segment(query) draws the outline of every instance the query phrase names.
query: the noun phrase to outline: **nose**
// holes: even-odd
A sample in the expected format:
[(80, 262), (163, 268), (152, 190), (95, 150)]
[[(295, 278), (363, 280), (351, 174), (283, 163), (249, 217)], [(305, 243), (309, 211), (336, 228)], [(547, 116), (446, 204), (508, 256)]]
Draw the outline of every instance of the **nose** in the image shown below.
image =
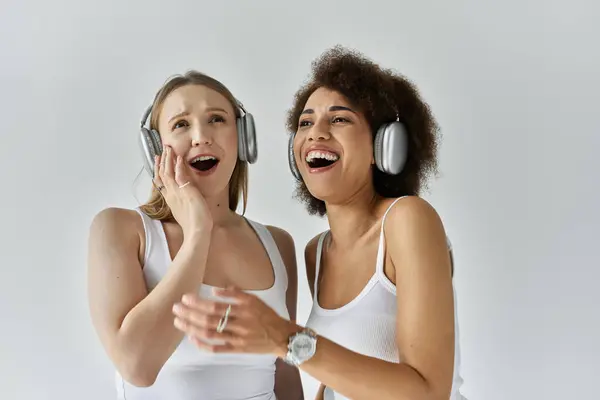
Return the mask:
[(331, 135), (329, 129), (329, 124), (323, 119), (315, 122), (311, 129), (309, 131), (307, 138), (310, 141), (314, 141), (325, 140), (329, 139)]
[(202, 145), (211, 145), (213, 141), (210, 131), (210, 129), (203, 129), (199, 124), (191, 130), (191, 136), (192, 146), (195, 147)]

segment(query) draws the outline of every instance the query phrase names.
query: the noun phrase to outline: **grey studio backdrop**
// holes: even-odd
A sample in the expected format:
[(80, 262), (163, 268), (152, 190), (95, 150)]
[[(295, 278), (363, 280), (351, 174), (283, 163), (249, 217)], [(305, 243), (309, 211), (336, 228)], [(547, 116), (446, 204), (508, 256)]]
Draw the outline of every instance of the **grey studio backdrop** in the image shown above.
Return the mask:
[[(443, 127), (439, 176), (424, 195), (440, 212), (454, 246), (465, 395), (471, 400), (600, 399), (598, 386), (600, 342), (598, 234), (600, 193), (598, 178), (600, 139), (597, 115), (600, 61), (597, 46), (599, 6), (593, 1), (397, 1), (293, 2), (279, 1), (225, 2), (171, 1), (3, 1), (0, 11), (0, 103), (2, 131), (0, 153), (2, 227), (0, 297), (0, 398), (13, 400), (70, 399), (102, 400), (114, 398), (113, 370), (91, 327), (85, 295), (87, 232), (93, 215), (106, 206), (133, 207), (148, 197), (149, 179), (137, 176), (142, 166), (136, 141), (140, 116), (166, 77), (193, 67), (222, 79), (253, 113), (259, 128), (259, 162), (251, 166), (248, 217), (287, 228), (296, 239), (299, 267), (299, 322), (305, 322), (312, 304), (304, 271), (303, 247), (312, 236), (326, 227), (326, 220), (310, 218), (292, 197), (293, 179), (287, 168), (284, 117), (295, 91), (309, 73), (310, 62), (326, 48), (338, 43), (357, 48), (387, 67), (395, 68), (415, 81)], [(306, 398), (313, 400), (318, 383), (303, 373)]]

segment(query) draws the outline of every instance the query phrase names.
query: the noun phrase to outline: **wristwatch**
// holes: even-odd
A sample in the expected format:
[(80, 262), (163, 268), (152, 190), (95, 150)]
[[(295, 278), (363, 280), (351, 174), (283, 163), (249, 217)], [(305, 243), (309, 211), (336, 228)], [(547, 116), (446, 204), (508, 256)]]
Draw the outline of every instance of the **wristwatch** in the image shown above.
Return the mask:
[(290, 365), (297, 366), (310, 359), (316, 353), (317, 333), (309, 328), (303, 328), (301, 331), (294, 334), (289, 338), (287, 353), (283, 360)]

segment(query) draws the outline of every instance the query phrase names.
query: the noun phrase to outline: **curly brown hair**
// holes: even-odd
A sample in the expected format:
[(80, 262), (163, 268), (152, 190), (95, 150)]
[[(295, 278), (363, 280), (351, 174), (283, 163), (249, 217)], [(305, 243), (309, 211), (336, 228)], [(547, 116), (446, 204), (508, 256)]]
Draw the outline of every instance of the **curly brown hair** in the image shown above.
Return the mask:
[[(358, 110), (363, 113), (371, 129), (373, 141), (378, 128), (383, 124), (398, 119), (405, 124), (409, 135), (408, 156), (402, 172), (398, 175), (388, 175), (373, 167), (373, 182), (376, 193), (383, 197), (392, 198), (407, 195), (417, 195), (426, 187), (428, 179), (437, 172), (437, 152), (439, 136), (439, 129), (437, 123), (428, 106), (422, 99), (415, 86), (406, 78), (390, 69), (384, 69), (361, 53), (338, 45), (327, 50), (312, 62), (312, 69), (310, 78), (295, 94), (292, 108), (288, 111), (286, 125), (289, 133), (297, 132), (300, 115), (307, 101), (313, 92), (322, 87), (339, 92)], [(294, 196), (306, 205), (309, 214), (323, 216), (327, 213), (324, 201), (317, 199), (311, 194), (303, 181), (299, 181)]]

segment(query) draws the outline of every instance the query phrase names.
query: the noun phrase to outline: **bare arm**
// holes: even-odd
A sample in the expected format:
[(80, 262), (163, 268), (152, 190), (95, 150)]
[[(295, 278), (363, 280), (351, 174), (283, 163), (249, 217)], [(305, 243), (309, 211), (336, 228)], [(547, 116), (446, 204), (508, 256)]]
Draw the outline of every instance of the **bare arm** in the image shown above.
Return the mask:
[(209, 230), (186, 237), (177, 255), (158, 285), (148, 294), (139, 257), (141, 235), (135, 225), (140, 223), (139, 216), (128, 210), (111, 208), (102, 211), (94, 218), (90, 230), (88, 257), (88, 291), (91, 318), (99, 337), (111, 360), (124, 379), (137, 386), (151, 386), (162, 367), (181, 341), (183, 334), (173, 326), (172, 306), (181, 299), (184, 293), (197, 291), (203, 279), (211, 234)]
[(434, 400), (445, 400), (449, 398), (452, 381), (454, 352), (454, 316), (450, 261), (443, 226), (435, 210), (423, 200), (415, 197), (402, 200), (396, 204), (390, 212), (384, 228), (389, 255), (395, 268), (397, 285), (397, 344), (402, 362), (397, 364), (355, 353), (323, 337), (319, 337), (316, 355), (299, 367), (326, 385), (347, 397), (355, 399)]
[[(314, 298), (314, 283), (317, 278), (316, 275), (316, 257), (318, 241), (320, 235), (317, 235), (308, 242), (305, 248), (304, 254), (306, 273), (309, 286), (312, 298)], [(319, 387), (316, 395), (315, 400), (324, 400), (324, 394), (325, 386), (322, 382)]]
[[(268, 228), (272, 235), (277, 245), (287, 270), (288, 282), (286, 303), (291, 322), (296, 322), (297, 306), (297, 265), (295, 247), (293, 239), (289, 233), (279, 228), (269, 226)], [(275, 386), (275, 393), (278, 399), (300, 400), (304, 399), (304, 397), (300, 375), (298, 369), (285, 363), (282, 359), (277, 359), (276, 363)]]

